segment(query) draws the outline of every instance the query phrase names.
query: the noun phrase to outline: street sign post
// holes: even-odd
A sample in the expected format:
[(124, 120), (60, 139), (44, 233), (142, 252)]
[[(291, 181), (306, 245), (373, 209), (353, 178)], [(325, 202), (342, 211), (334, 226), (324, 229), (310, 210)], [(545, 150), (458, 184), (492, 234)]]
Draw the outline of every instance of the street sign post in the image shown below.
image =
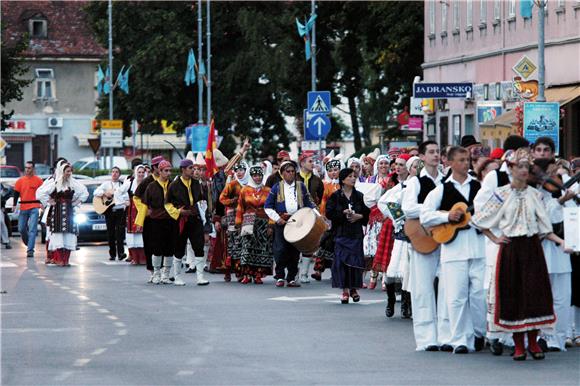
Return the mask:
[(312, 91), (307, 93), (308, 101), (308, 111), (312, 113), (317, 113), (330, 114), (332, 109), (330, 91)]
[(100, 140), (102, 148), (112, 148), (110, 149), (119, 148), (123, 148), (123, 133), (122, 129), (101, 129), (101, 135)]
[[(312, 141), (306, 140), (301, 142), (301, 150), (304, 151), (310, 150), (314, 151), (318, 150), (319, 146), (319, 141)], [(326, 147), (326, 141), (322, 140), (321, 143), (322, 147)]]
[(122, 129), (123, 127), (123, 120), (101, 120), (101, 129)]
[(331, 128), (331, 124), (330, 120), (328, 116), (324, 114), (306, 114), (307, 119), (308, 119), (305, 123), (305, 133), (304, 138), (306, 141), (315, 140), (321, 140), (325, 139), (329, 132)]
[(535, 72), (537, 68), (535, 64), (531, 59), (524, 55), (512, 68), (513, 71), (523, 79), (526, 80)]

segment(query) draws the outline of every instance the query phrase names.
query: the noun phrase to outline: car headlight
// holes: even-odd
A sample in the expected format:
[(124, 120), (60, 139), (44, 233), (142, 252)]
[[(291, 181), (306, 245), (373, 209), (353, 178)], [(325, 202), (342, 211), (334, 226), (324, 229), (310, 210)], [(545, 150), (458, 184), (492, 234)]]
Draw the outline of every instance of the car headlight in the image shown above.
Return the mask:
[(88, 221), (88, 218), (86, 214), (82, 213), (79, 213), (74, 215), (74, 222), (77, 224), (82, 224)]

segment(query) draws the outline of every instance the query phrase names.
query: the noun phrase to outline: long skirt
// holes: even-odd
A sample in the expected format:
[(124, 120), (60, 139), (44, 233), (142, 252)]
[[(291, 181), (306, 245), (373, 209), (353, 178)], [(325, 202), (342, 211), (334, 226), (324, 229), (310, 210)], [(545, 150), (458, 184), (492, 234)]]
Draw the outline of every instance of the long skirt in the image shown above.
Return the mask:
[(215, 273), (222, 272), (226, 270), (227, 251), (227, 226), (223, 217), (220, 223), (221, 227), (219, 231), (216, 231), (216, 237), (211, 239), (210, 245), (210, 249), (208, 255), (210, 261), (209, 270), (210, 272)]
[(362, 239), (352, 239), (344, 237), (337, 237), (335, 241), (334, 260), (331, 268), (332, 276), (332, 288), (362, 288), (362, 278), (364, 269), (363, 244)]
[(387, 218), (383, 223), (379, 234), (376, 254), (373, 260), (372, 270), (375, 272), (386, 272), (390, 262), (391, 258), (391, 253), (393, 249), (394, 241), (394, 228), (393, 223), (391, 219)]
[(254, 275), (259, 272), (263, 276), (272, 275), (273, 256), (272, 249), (272, 237), (268, 235), (268, 219), (256, 218), (254, 222), (253, 231), (252, 235), (241, 236), (241, 248), (240, 257), (242, 270), (243, 274)]
[(492, 278), (488, 295), (488, 327), (491, 332), (524, 332), (530, 330), (552, 328), (556, 319), (553, 308), (553, 301), (550, 282), (543, 250), (538, 236), (527, 237), (523, 236), (511, 238), (511, 242), (500, 247), (495, 273)]
[(389, 264), (387, 270), (387, 280), (393, 279), (395, 281), (399, 281), (399, 280), (403, 282), (403, 287), (409, 287), (405, 285), (405, 275), (408, 279), (409, 266), (410, 258), (410, 243), (404, 240), (400, 239), (395, 239), (394, 243)]

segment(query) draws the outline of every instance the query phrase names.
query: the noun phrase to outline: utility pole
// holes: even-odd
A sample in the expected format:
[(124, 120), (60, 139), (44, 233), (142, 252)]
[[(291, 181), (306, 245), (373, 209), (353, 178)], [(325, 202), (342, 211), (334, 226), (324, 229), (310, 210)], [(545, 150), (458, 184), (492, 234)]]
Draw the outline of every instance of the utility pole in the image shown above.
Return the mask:
[(545, 37), (545, 10), (546, 0), (537, 0), (538, 11), (539, 15), (538, 28), (538, 54), (539, 72), (538, 76), (539, 86), (538, 95), (536, 99), (537, 102), (545, 102), (546, 100), (544, 92), (545, 88), (545, 59), (544, 55)]
[[(198, 0), (198, 62), (198, 68), (201, 68), (202, 62), (202, 36), (203, 32), (202, 27), (202, 0)], [(203, 124), (203, 80), (201, 75), (198, 70), (198, 124)]]
[[(315, 20), (312, 27), (311, 38), (311, 91), (316, 91), (317, 89), (316, 61), (316, 22)], [(321, 125), (318, 125), (319, 149), (319, 159), (320, 167), (323, 167), (322, 163), (323, 159), (322, 152), (322, 132)], [(316, 7), (315, 0), (311, 0), (311, 18), (316, 14)]]
[[(108, 41), (109, 45), (108, 50), (109, 72), (109, 77), (108, 81), (109, 85), (109, 120), (114, 120), (113, 103), (113, 73), (113, 51), (112, 28), (112, 0), (109, 0), (108, 5), (108, 32), (109, 30)], [(113, 165), (113, 149), (111, 148), (109, 149), (110, 163), (110, 169)], [(105, 159), (106, 161), (106, 154)], [(106, 162), (103, 163), (106, 164)]]
[(207, 114), (207, 123), (209, 126), (211, 119), (211, 93), (212, 89), (211, 76), (211, 25), (210, 0), (207, 0), (206, 14), (207, 20), (206, 34), (207, 40), (206, 54), (207, 60)]

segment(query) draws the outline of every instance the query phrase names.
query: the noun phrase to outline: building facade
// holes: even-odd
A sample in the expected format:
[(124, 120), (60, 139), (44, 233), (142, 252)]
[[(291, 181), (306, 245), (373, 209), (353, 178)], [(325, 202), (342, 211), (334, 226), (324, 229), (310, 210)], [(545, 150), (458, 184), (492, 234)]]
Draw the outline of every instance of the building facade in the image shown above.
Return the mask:
[[(434, 112), (425, 119), (424, 137), (437, 140), (441, 145), (458, 144), (462, 135), (472, 134), (491, 147), (501, 146), (503, 140), (513, 129), (503, 127), (484, 127), (486, 122), (497, 118), (515, 107), (516, 99), (513, 88), (513, 78), (517, 75), (512, 69), (525, 55), (538, 66), (538, 10), (534, 5), (532, 17), (522, 17), (520, 0), (426, 0), (425, 5), (423, 82), (434, 83), (469, 82), (474, 83), (474, 92), (469, 98), (436, 100)], [(566, 156), (577, 154), (580, 147), (580, 87), (580, 65), (580, 0), (549, 0), (547, 4), (545, 22), (545, 80), (547, 100), (561, 102), (564, 110), (560, 133), (561, 153)], [(537, 79), (537, 70), (530, 78)]]

